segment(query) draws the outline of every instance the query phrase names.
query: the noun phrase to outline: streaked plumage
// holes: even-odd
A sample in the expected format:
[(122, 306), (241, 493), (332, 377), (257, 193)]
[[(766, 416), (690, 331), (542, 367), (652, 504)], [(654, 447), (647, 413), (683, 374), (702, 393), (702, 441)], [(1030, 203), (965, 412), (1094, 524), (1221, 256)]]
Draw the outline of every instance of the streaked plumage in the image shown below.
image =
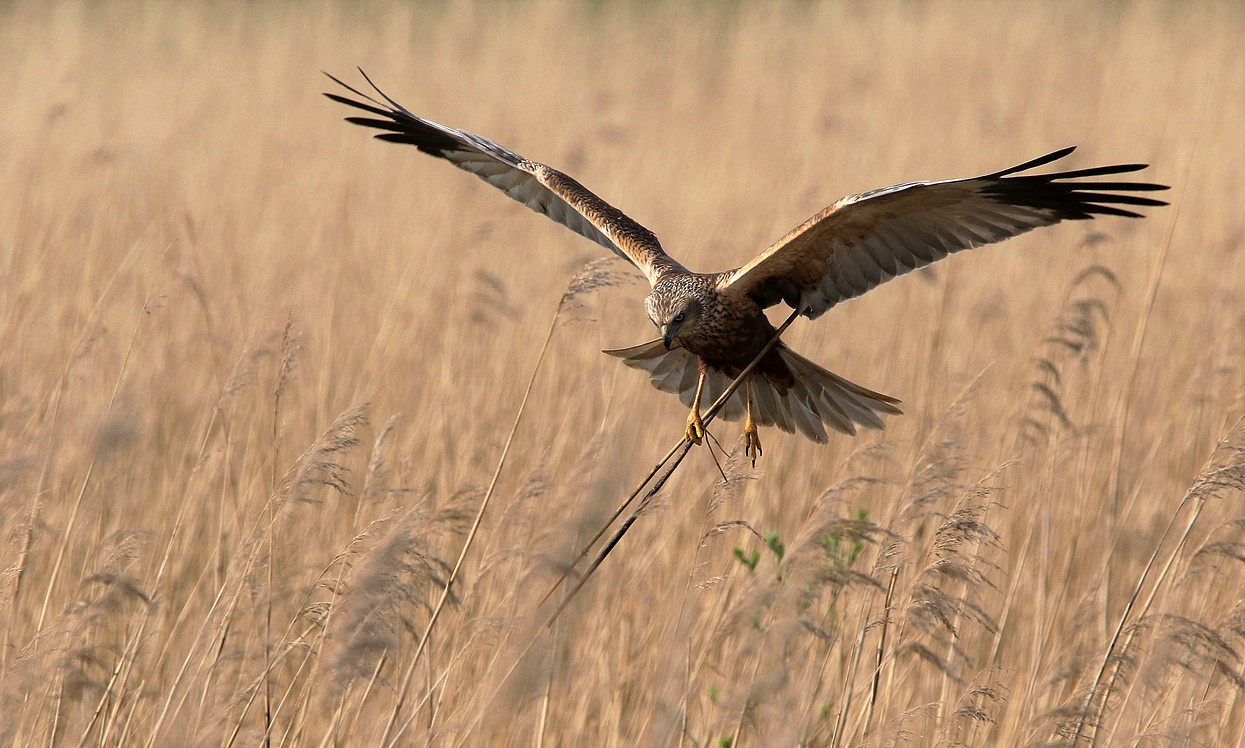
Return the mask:
[[(1133, 193), (1168, 189), (1160, 184), (1092, 179), (1144, 170), (1145, 164), (1126, 164), (1047, 174), (1019, 174), (1068, 156), (1075, 148), (1066, 148), (1001, 171), (974, 178), (901, 184), (845, 197), (807, 220), (743, 267), (718, 273), (693, 273), (668, 256), (651, 232), (558, 170), (524, 158), (487, 138), (422, 119), (392, 100), (368, 79), (380, 100), (328, 76), (359, 99), (328, 92), (326, 97), (368, 113), (346, 121), (382, 130), (377, 139), (412, 145), (478, 176), (513, 198), (632, 262), (651, 283), (644, 307), (663, 338), (609, 353), (648, 373), (655, 388), (677, 394), (691, 409), (687, 435), (698, 441), (699, 408), (713, 401), (763, 347), (775, 331), (762, 310), (781, 302), (811, 318), (890, 279), (945, 258), (950, 253), (1000, 241), (1042, 226), (1105, 215), (1141, 217), (1126, 207), (1161, 206), (1166, 202)], [(857, 426), (883, 428), (882, 414), (899, 414), (898, 400), (863, 388), (823, 369), (779, 342), (762, 360), (745, 387), (735, 393), (720, 415), (730, 421), (744, 418), (748, 445), (758, 455), (760, 445), (749, 411), (760, 425), (772, 425), (825, 443), (828, 429), (854, 435)]]

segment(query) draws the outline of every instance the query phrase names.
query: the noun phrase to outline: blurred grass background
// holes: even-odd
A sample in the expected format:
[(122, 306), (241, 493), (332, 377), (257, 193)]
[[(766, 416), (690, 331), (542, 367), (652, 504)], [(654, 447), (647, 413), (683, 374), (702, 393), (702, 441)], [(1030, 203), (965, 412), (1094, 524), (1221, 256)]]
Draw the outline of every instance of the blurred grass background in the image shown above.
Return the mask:
[[(5, 2), (0, 11), (0, 510), (5, 529), (0, 733), (9, 744), (671, 745), (1006, 744), (1233, 744), (1244, 731), (1241, 467), (1245, 158), (1245, 9), (1234, 3), (153, 3)], [(321, 69), (356, 82), (355, 64), (413, 112), (485, 135), (567, 172), (656, 232), (668, 251), (697, 271), (737, 266), (838, 196), (898, 182), (979, 174), (1077, 143), (1069, 168), (1143, 160), (1174, 203), (1145, 219), (1060, 226), (958, 257), (793, 328), (787, 338), (802, 353), (856, 382), (905, 400), (886, 430), (821, 446), (769, 431), (757, 470), (695, 452), (551, 633), (537, 603), (562, 563), (682, 432), (683, 408), (598, 351), (650, 339), (639, 282), (602, 290), (563, 313), (458, 592), (413, 671), (414, 647), (498, 458), (566, 283), (600, 249), (504, 198), (476, 179), (344, 124)], [(739, 426), (712, 428), (729, 447)]]

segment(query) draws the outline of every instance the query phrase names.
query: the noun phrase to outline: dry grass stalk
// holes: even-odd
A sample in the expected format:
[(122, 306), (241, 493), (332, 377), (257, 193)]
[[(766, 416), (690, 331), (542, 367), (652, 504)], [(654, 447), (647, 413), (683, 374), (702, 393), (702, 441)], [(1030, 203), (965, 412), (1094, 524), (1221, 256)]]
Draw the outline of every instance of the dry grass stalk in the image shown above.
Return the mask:
[[(1202, 464), (1245, 406), (1239, 193), (1242, 8), (984, 4), (969, 22), (948, 7), (815, 4), (530, 6), (309, 3), (293, 14), (275, 4), (18, 3), (0, 10), (0, 54), (10, 115), (0, 121), (0, 353), (0, 523), (7, 528), (0, 609), (0, 744), (382, 744), (388, 742), (448, 745), (1060, 744), (1173, 742), (1218, 745), (1245, 731), (1242, 521), (1231, 449)], [(419, 113), (470, 128), (569, 172), (660, 235), (670, 251), (698, 269), (738, 264), (838, 196), (905, 180), (974, 174), (1070, 143), (1081, 163), (1147, 160), (1177, 207), (1144, 222), (1070, 224), (960, 256), (843, 305), (783, 336), (831, 370), (906, 400), (885, 430), (816, 446), (774, 431), (758, 468), (697, 458), (681, 464), (552, 631), (536, 598), (641, 475), (660, 460), (651, 435), (681, 432), (683, 414), (646, 382), (598, 353), (652, 336), (633, 289), (610, 289), (616, 265), (592, 265), (567, 289), (548, 282), (605, 253), (474, 182), (348, 132), (319, 96), (318, 69), (381, 68)], [(401, 421), (355, 419), (339, 434), (325, 427), (363, 401)], [(437, 623), (424, 638), (447, 568), (467, 548)], [(496, 483), (471, 543), (463, 542), (496, 471)], [(514, 410), (540, 360), (521, 423)], [(628, 519), (645, 486), (606, 532)]]

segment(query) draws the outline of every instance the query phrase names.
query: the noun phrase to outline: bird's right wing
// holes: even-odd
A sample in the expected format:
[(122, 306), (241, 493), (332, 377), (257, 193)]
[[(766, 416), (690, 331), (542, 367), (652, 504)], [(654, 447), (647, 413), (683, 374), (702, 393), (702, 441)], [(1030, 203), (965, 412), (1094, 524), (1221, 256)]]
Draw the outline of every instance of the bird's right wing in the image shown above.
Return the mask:
[(360, 70), (382, 101), (352, 87), (331, 75), (327, 76), (362, 101), (333, 93), (324, 94), (332, 100), (367, 112), (375, 117), (354, 116), (346, 118), (348, 122), (385, 131), (375, 136), (381, 140), (414, 145), (422, 152), (444, 159), (484, 180), (515, 200), (605, 247), (635, 265), (653, 285), (664, 272), (685, 270), (664, 252), (654, 234), (584, 187), (571, 177), (543, 164), (529, 160), (489, 139), (473, 133), (444, 126), (416, 116), (386, 95)]

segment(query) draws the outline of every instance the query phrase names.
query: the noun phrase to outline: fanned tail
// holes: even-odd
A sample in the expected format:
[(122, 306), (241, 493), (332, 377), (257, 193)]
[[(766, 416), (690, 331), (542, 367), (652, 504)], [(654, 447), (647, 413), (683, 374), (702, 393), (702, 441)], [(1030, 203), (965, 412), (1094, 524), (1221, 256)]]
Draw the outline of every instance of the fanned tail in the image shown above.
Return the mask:
[[(780, 393), (780, 387), (764, 377), (754, 380), (753, 393), (759, 407), (758, 420), (761, 425), (775, 425), (787, 432), (797, 431), (820, 444), (827, 441), (826, 427), (843, 434), (855, 435), (858, 426), (873, 429), (885, 429), (882, 415), (902, 415), (896, 398), (867, 389), (823, 368), (783, 345), (776, 350), (795, 380), (785, 393)], [(766, 402), (771, 397), (778, 401), (772, 405)]]
[[(760, 426), (775, 426), (789, 433), (798, 432), (815, 442), (824, 443), (828, 441), (827, 429), (854, 436), (858, 426), (880, 430), (885, 426), (882, 415), (901, 415), (897, 399), (859, 386), (827, 370), (780, 344), (775, 350), (794, 380), (785, 385), (759, 373), (753, 373), (754, 416)], [(679, 347), (666, 351), (660, 339), (629, 348), (603, 351), (622, 360), (627, 366), (647, 372), (654, 387), (663, 392), (676, 394), (685, 406), (691, 408), (699, 370), (697, 356)], [(734, 378), (728, 372), (710, 368), (702, 395), (701, 408), (708, 408), (725, 390)], [(745, 413), (744, 391), (742, 387), (732, 395), (718, 415), (725, 421), (741, 421)]]

